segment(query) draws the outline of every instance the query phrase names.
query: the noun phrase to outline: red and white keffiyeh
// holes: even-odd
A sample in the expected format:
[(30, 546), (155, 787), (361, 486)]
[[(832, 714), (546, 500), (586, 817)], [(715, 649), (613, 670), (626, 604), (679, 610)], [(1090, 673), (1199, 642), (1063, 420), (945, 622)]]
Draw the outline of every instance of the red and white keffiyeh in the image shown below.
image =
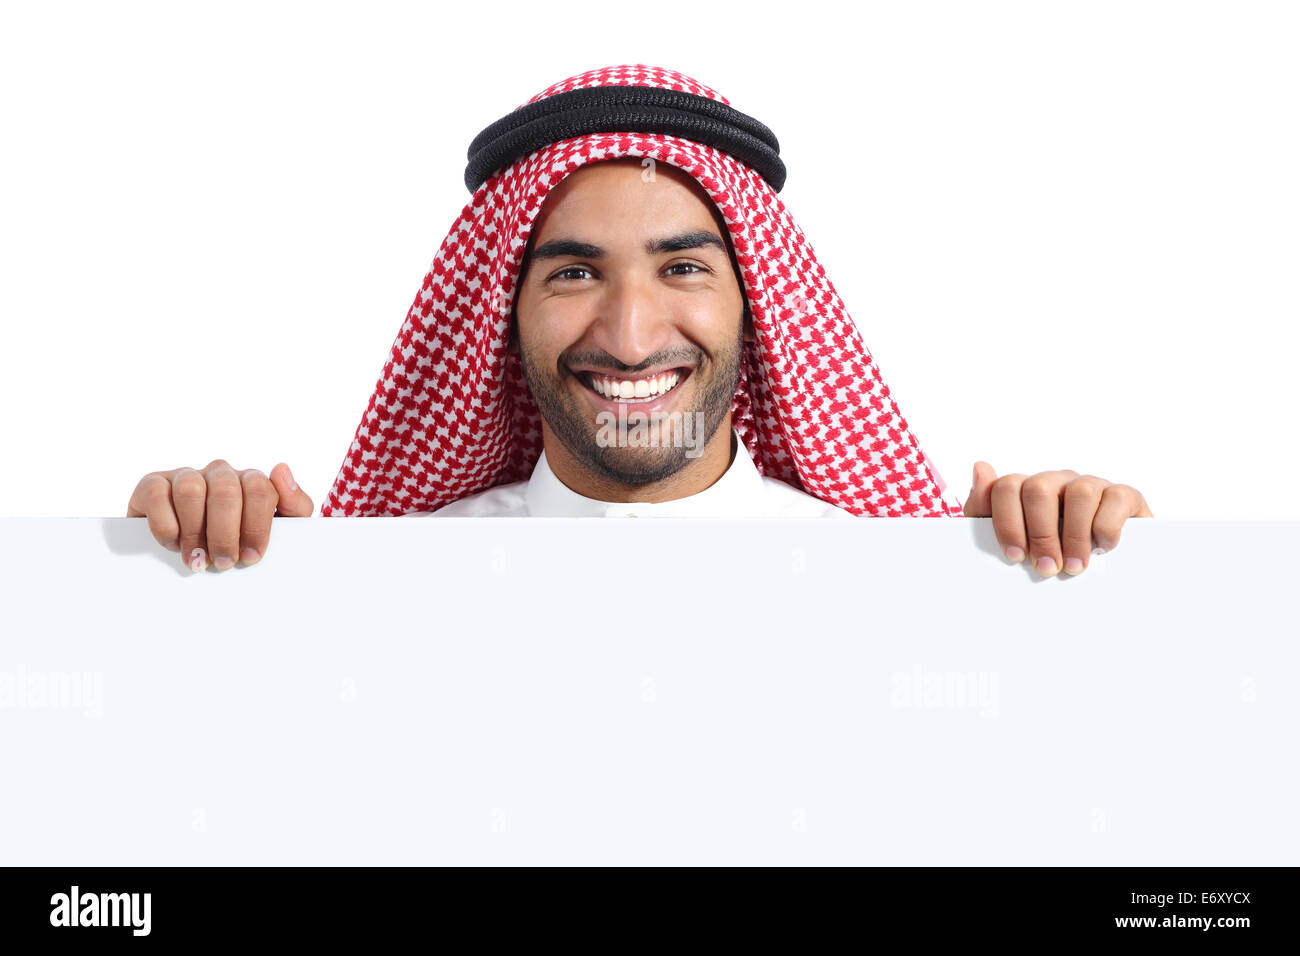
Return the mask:
[[(499, 170), (476, 189), (444, 239), (407, 314), (336, 480), (320, 508), (323, 516), (376, 516), (428, 511), (497, 485), (529, 478), (542, 450), (541, 421), (517, 355), (507, 351), (511, 306), (530, 229), (550, 190), (583, 164), (624, 156), (647, 157), (679, 168), (696, 179), (716, 204), (729, 230), (758, 341), (745, 343), (740, 381), (732, 404), (732, 420), (759, 470), (862, 517), (960, 516), (963, 504), (943, 497), (945, 484), (907, 427), (862, 338), (804, 235), (767, 180), (728, 153), (676, 135), (610, 132), (583, 135), (550, 144)], [(579, 88), (632, 85), (685, 91), (730, 105), (724, 96), (678, 71), (630, 64), (585, 72), (550, 86), (527, 103)]]

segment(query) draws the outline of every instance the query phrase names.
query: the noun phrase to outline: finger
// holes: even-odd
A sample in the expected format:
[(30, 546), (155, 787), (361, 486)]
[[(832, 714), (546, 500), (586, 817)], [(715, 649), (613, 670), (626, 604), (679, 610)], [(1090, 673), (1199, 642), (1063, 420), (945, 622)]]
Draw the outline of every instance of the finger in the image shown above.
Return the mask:
[(179, 551), (180, 526), (174, 510), (171, 498), (171, 481), (162, 473), (152, 473), (142, 478), (133, 493), (128, 505), (127, 517), (146, 517), (151, 534), (166, 550)]
[(313, 500), (297, 485), (287, 464), (282, 462), (276, 465), (272, 470), (270, 476), (279, 495), (279, 501), (276, 514), (283, 517), (310, 517), (314, 510)]
[(1035, 474), (1026, 479), (1021, 488), (1021, 501), (1024, 511), (1026, 533), (1029, 544), (1028, 552), (1032, 566), (1044, 577), (1053, 576), (1061, 570), (1062, 563), (1060, 535), (1062, 490), (1069, 481), (1080, 476), (1074, 471), (1052, 471)]
[(220, 571), (233, 567), (238, 557), (243, 492), (237, 472), (225, 460), (219, 459), (209, 463), (203, 474), (207, 484), (206, 538), (213, 565)]
[(1111, 483), (1094, 475), (1085, 475), (1070, 481), (1064, 488), (1063, 516), (1061, 542), (1064, 559), (1064, 572), (1071, 574), (1079, 574), (1086, 570), (1093, 547), (1093, 524), (1104, 490)]
[(990, 517), (993, 513), (991, 503), (991, 490), (997, 478), (996, 472), (989, 462), (977, 461), (974, 465), (972, 475), (972, 487), (963, 510), (964, 517)]
[(1096, 546), (1106, 551), (1114, 549), (1119, 543), (1122, 527), (1128, 517), (1143, 516), (1141, 512), (1146, 512), (1145, 516), (1150, 516), (1150, 512), (1140, 493), (1132, 487), (1121, 484), (1111, 484), (1103, 492), (1098, 510), (1093, 520), (1092, 531)]
[(180, 552), (185, 563), (194, 571), (202, 571), (207, 567), (210, 560), (204, 536), (206, 520), (206, 483), (202, 475), (197, 470), (186, 467), (176, 469), (171, 480), (172, 489), (171, 494), (175, 512), (180, 525)]
[(272, 520), (276, 510), (278, 495), (270, 479), (258, 469), (248, 469), (239, 474), (242, 491), (242, 506), (240, 536), (240, 559), (246, 565), (256, 564), (265, 553), (269, 542)]
[(990, 490), (991, 513), (993, 528), (1000, 547), (1010, 562), (1017, 563), (1023, 561), (1028, 548), (1021, 499), (1021, 488), (1027, 476), (1019, 473), (1001, 476)]

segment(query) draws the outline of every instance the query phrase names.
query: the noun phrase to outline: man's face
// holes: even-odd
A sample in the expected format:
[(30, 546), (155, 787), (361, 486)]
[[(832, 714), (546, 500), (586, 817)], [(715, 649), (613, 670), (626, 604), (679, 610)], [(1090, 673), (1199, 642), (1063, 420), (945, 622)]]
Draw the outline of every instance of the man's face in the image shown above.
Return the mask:
[[(723, 440), (730, 444), (730, 405), (739, 381), (743, 343), (753, 335), (726, 234), (715, 206), (692, 177), (674, 167), (656, 163), (651, 181), (636, 156), (581, 166), (550, 192), (533, 227), (516, 300), (517, 342), (529, 387), (548, 429), (576, 461), (601, 480), (637, 486), (669, 478), (695, 458), (726, 422)], [(640, 414), (650, 423), (651, 442), (610, 441), (612, 421), (621, 414), (630, 426)], [(694, 437), (682, 441), (683, 427), (695, 427)], [(656, 396), (676, 375), (676, 384)]]

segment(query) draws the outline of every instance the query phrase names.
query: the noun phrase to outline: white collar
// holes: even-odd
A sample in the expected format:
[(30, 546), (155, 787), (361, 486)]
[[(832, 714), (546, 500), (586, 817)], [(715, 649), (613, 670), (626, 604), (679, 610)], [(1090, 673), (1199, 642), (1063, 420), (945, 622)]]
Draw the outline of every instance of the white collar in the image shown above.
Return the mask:
[(525, 494), (527, 511), (530, 516), (556, 517), (748, 517), (761, 512), (765, 486), (739, 433), (732, 427), (732, 436), (735, 448), (731, 463), (720, 478), (704, 490), (685, 497), (663, 502), (608, 502), (580, 495), (562, 482), (550, 468), (543, 450), (528, 482)]

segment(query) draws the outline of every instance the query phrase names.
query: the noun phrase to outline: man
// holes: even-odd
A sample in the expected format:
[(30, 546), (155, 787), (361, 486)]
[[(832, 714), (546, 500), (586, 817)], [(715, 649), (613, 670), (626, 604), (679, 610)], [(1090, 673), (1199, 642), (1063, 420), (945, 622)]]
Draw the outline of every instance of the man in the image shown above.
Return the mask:
[[(542, 413), (543, 450), (529, 479), (498, 486), (425, 513), (440, 516), (754, 516), (853, 517), (849, 512), (778, 479), (760, 475), (732, 423), (731, 406), (738, 387), (745, 343), (755, 340), (738, 268), (723, 219), (696, 180), (675, 167), (659, 163), (648, 179), (640, 157), (621, 157), (582, 166), (551, 191), (531, 232), (511, 322), (509, 350), (521, 356), (529, 391)], [(634, 441), (637, 423), (645, 424), (643, 441)]]
[[(998, 477), (987, 463), (977, 462), (966, 505), (943, 499), (944, 484), (906, 425), (857, 330), (802, 232), (776, 195), (786, 178), (774, 135), (719, 94), (681, 73), (641, 65), (590, 71), (550, 87), (480, 133), (471, 146), (465, 181), (473, 194), (441, 246), (402, 328), (321, 514), (660, 516), (988, 516), (1010, 561), (1030, 560), (1042, 575), (1082, 572), (1094, 547), (1114, 548), (1126, 518), (1152, 515), (1137, 489), (1068, 470)], [(265, 552), (272, 516), (308, 516), (314, 507), (282, 464), (267, 476), (216, 460), (205, 469), (150, 473), (138, 485), (127, 514), (147, 517), (157, 540), (185, 555), (192, 568), (256, 562)]]

